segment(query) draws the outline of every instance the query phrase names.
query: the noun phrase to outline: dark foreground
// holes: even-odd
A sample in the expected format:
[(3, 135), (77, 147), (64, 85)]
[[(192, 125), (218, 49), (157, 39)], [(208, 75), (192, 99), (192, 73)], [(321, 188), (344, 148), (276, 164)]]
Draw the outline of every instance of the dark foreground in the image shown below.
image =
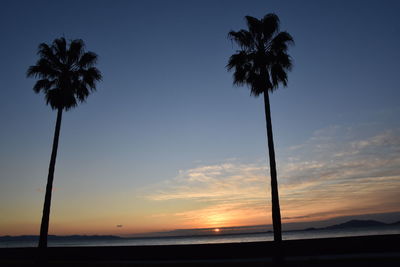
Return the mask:
[[(106, 247), (52, 247), (41, 252), (36, 248), (0, 248), (0, 266), (26, 266), (43, 265), (44, 260), (51, 266), (270, 266), (274, 265), (273, 256), (278, 254), (277, 249), (272, 242), (253, 242), (247, 243), (156, 246)], [(400, 235), (384, 235), (378, 236), (349, 237), (283, 241), (282, 250), (285, 257), (284, 266), (377, 266), (381, 267), (388, 266), (400, 266)]]

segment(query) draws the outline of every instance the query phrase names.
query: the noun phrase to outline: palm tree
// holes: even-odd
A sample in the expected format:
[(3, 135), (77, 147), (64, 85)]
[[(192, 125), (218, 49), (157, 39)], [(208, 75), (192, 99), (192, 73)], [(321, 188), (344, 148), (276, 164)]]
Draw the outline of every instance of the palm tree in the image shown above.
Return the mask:
[(274, 241), (279, 242), (282, 240), (281, 229), (281, 220), (275, 158), (269, 98), (269, 93), (277, 89), (280, 84), (287, 87), (287, 71), (291, 70), (292, 64), (290, 56), (287, 54), (288, 46), (294, 43), (293, 39), (290, 34), (284, 31), (280, 33), (279, 28), (280, 22), (278, 16), (274, 14), (267, 14), (260, 20), (250, 16), (245, 17), (248, 26), (248, 30), (231, 31), (228, 35), (230, 39), (236, 43), (241, 49), (231, 56), (227, 65), (229, 71), (234, 69), (233, 78), (235, 85), (248, 85), (253, 96), (257, 97), (263, 93), (264, 99), (270, 167), (271, 181), (272, 209), (272, 215), (274, 235)]
[(47, 244), (51, 199), (53, 182), (60, 130), (63, 110), (67, 111), (77, 106), (79, 102), (84, 102), (90, 93), (96, 90), (96, 82), (102, 79), (100, 71), (94, 66), (97, 61), (97, 55), (92, 52), (85, 52), (84, 42), (81, 39), (73, 40), (67, 45), (65, 38), (54, 39), (51, 45), (44, 43), (39, 45), (37, 54), (39, 58), (35, 65), (29, 67), (27, 71), (27, 77), (33, 77), (38, 78), (33, 88), (35, 93), (43, 92), (45, 96), (46, 102), (53, 110), (57, 110), (57, 117), (50, 163), (42, 217), (40, 231), (39, 248), (46, 248)]

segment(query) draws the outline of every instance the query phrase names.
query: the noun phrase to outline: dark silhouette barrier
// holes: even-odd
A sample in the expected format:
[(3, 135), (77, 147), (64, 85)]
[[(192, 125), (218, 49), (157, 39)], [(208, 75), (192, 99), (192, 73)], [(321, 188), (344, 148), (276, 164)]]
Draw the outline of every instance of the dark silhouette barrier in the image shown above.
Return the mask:
[[(171, 261), (194, 260), (222, 260), (245, 259), (272, 259), (274, 250), (274, 242), (251, 242), (247, 243), (207, 244), (184, 245), (152, 246), (94, 247), (54, 247), (46, 248), (47, 253), (46, 258), (50, 261), (60, 261), (64, 262), (73, 261), (90, 262), (99, 261), (103, 262), (108, 261)], [(286, 258), (295, 257), (311, 257), (319, 256), (361, 254), (398, 253), (400, 260), (400, 235), (383, 235), (381, 236), (347, 237), (301, 240), (287, 240), (282, 243)], [(17, 260), (22, 261), (34, 261), (38, 254), (38, 248), (0, 248), (0, 262)]]

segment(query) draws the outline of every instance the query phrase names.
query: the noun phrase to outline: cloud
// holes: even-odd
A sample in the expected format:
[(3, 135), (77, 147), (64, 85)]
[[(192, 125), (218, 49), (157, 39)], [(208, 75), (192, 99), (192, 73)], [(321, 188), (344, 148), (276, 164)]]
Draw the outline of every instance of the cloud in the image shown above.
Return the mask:
[[(362, 127), (352, 127), (332, 126), (318, 131), (306, 142), (297, 146), (288, 148), (278, 160), (278, 175), (282, 215), (284, 221), (302, 221), (324, 219), (329, 217), (370, 213), (396, 211), (400, 205), (398, 193), (400, 189), (400, 129), (390, 129), (375, 133), (364, 131)], [(185, 170), (180, 170), (177, 177), (152, 186), (145, 194), (146, 199), (153, 201), (179, 201), (203, 204), (199, 206), (187, 207), (182, 211), (170, 213), (184, 225), (198, 224), (211, 227), (221, 225), (226, 226), (270, 223), (270, 201), (269, 172), (266, 160), (262, 159), (251, 163), (244, 163), (237, 159), (231, 160), (217, 164), (205, 165)]]
[(187, 199), (206, 200), (208, 201), (213, 200), (236, 199), (250, 198), (248, 197), (255, 192), (265, 192), (265, 188), (266, 170), (265, 166), (254, 164), (245, 164), (223, 163), (212, 165), (202, 166), (187, 170), (180, 170), (179, 175), (175, 178), (165, 182), (161, 185), (156, 185), (157, 188), (153, 188), (154, 193), (149, 193), (146, 197), (152, 200)]
[[(332, 134), (332, 129), (327, 132), (325, 137), (320, 137), (322, 130), (316, 133), (303, 147), (301, 152), (304, 156), (298, 155), (289, 161), (281, 160), (284, 162), (280, 166), (280, 177), (283, 183), (296, 183), (303, 180), (328, 180), (353, 179), (362, 177), (399, 175), (400, 157), (400, 134), (398, 130), (387, 130), (374, 136), (358, 140), (345, 140), (328, 135), (328, 133)], [(335, 129), (346, 134), (347, 129), (341, 129), (337, 126)], [(324, 144), (320, 144), (323, 139)]]

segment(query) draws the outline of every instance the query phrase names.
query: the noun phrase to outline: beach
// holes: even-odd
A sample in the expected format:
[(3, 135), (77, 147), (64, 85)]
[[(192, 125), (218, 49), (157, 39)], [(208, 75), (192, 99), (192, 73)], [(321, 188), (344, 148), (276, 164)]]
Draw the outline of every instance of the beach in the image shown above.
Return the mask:
[[(74, 247), (52, 247), (45, 249), (42, 253), (42, 257), (45, 257), (50, 265), (59, 266), (269, 266), (273, 264), (272, 257), (277, 250), (272, 241), (264, 242), (231, 243), (223, 244), (209, 244), (154, 246)], [(369, 236), (329, 238), (298, 240), (286, 240), (282, 242), (282, 250), (285, 257), (285, 266), (398, 266), (400, 262), (400, 235), (378, 235)], [(0, 253), (0, 260), (1, 266), (34, 266), (40, 251), (36, 248), (1, 248)]]

